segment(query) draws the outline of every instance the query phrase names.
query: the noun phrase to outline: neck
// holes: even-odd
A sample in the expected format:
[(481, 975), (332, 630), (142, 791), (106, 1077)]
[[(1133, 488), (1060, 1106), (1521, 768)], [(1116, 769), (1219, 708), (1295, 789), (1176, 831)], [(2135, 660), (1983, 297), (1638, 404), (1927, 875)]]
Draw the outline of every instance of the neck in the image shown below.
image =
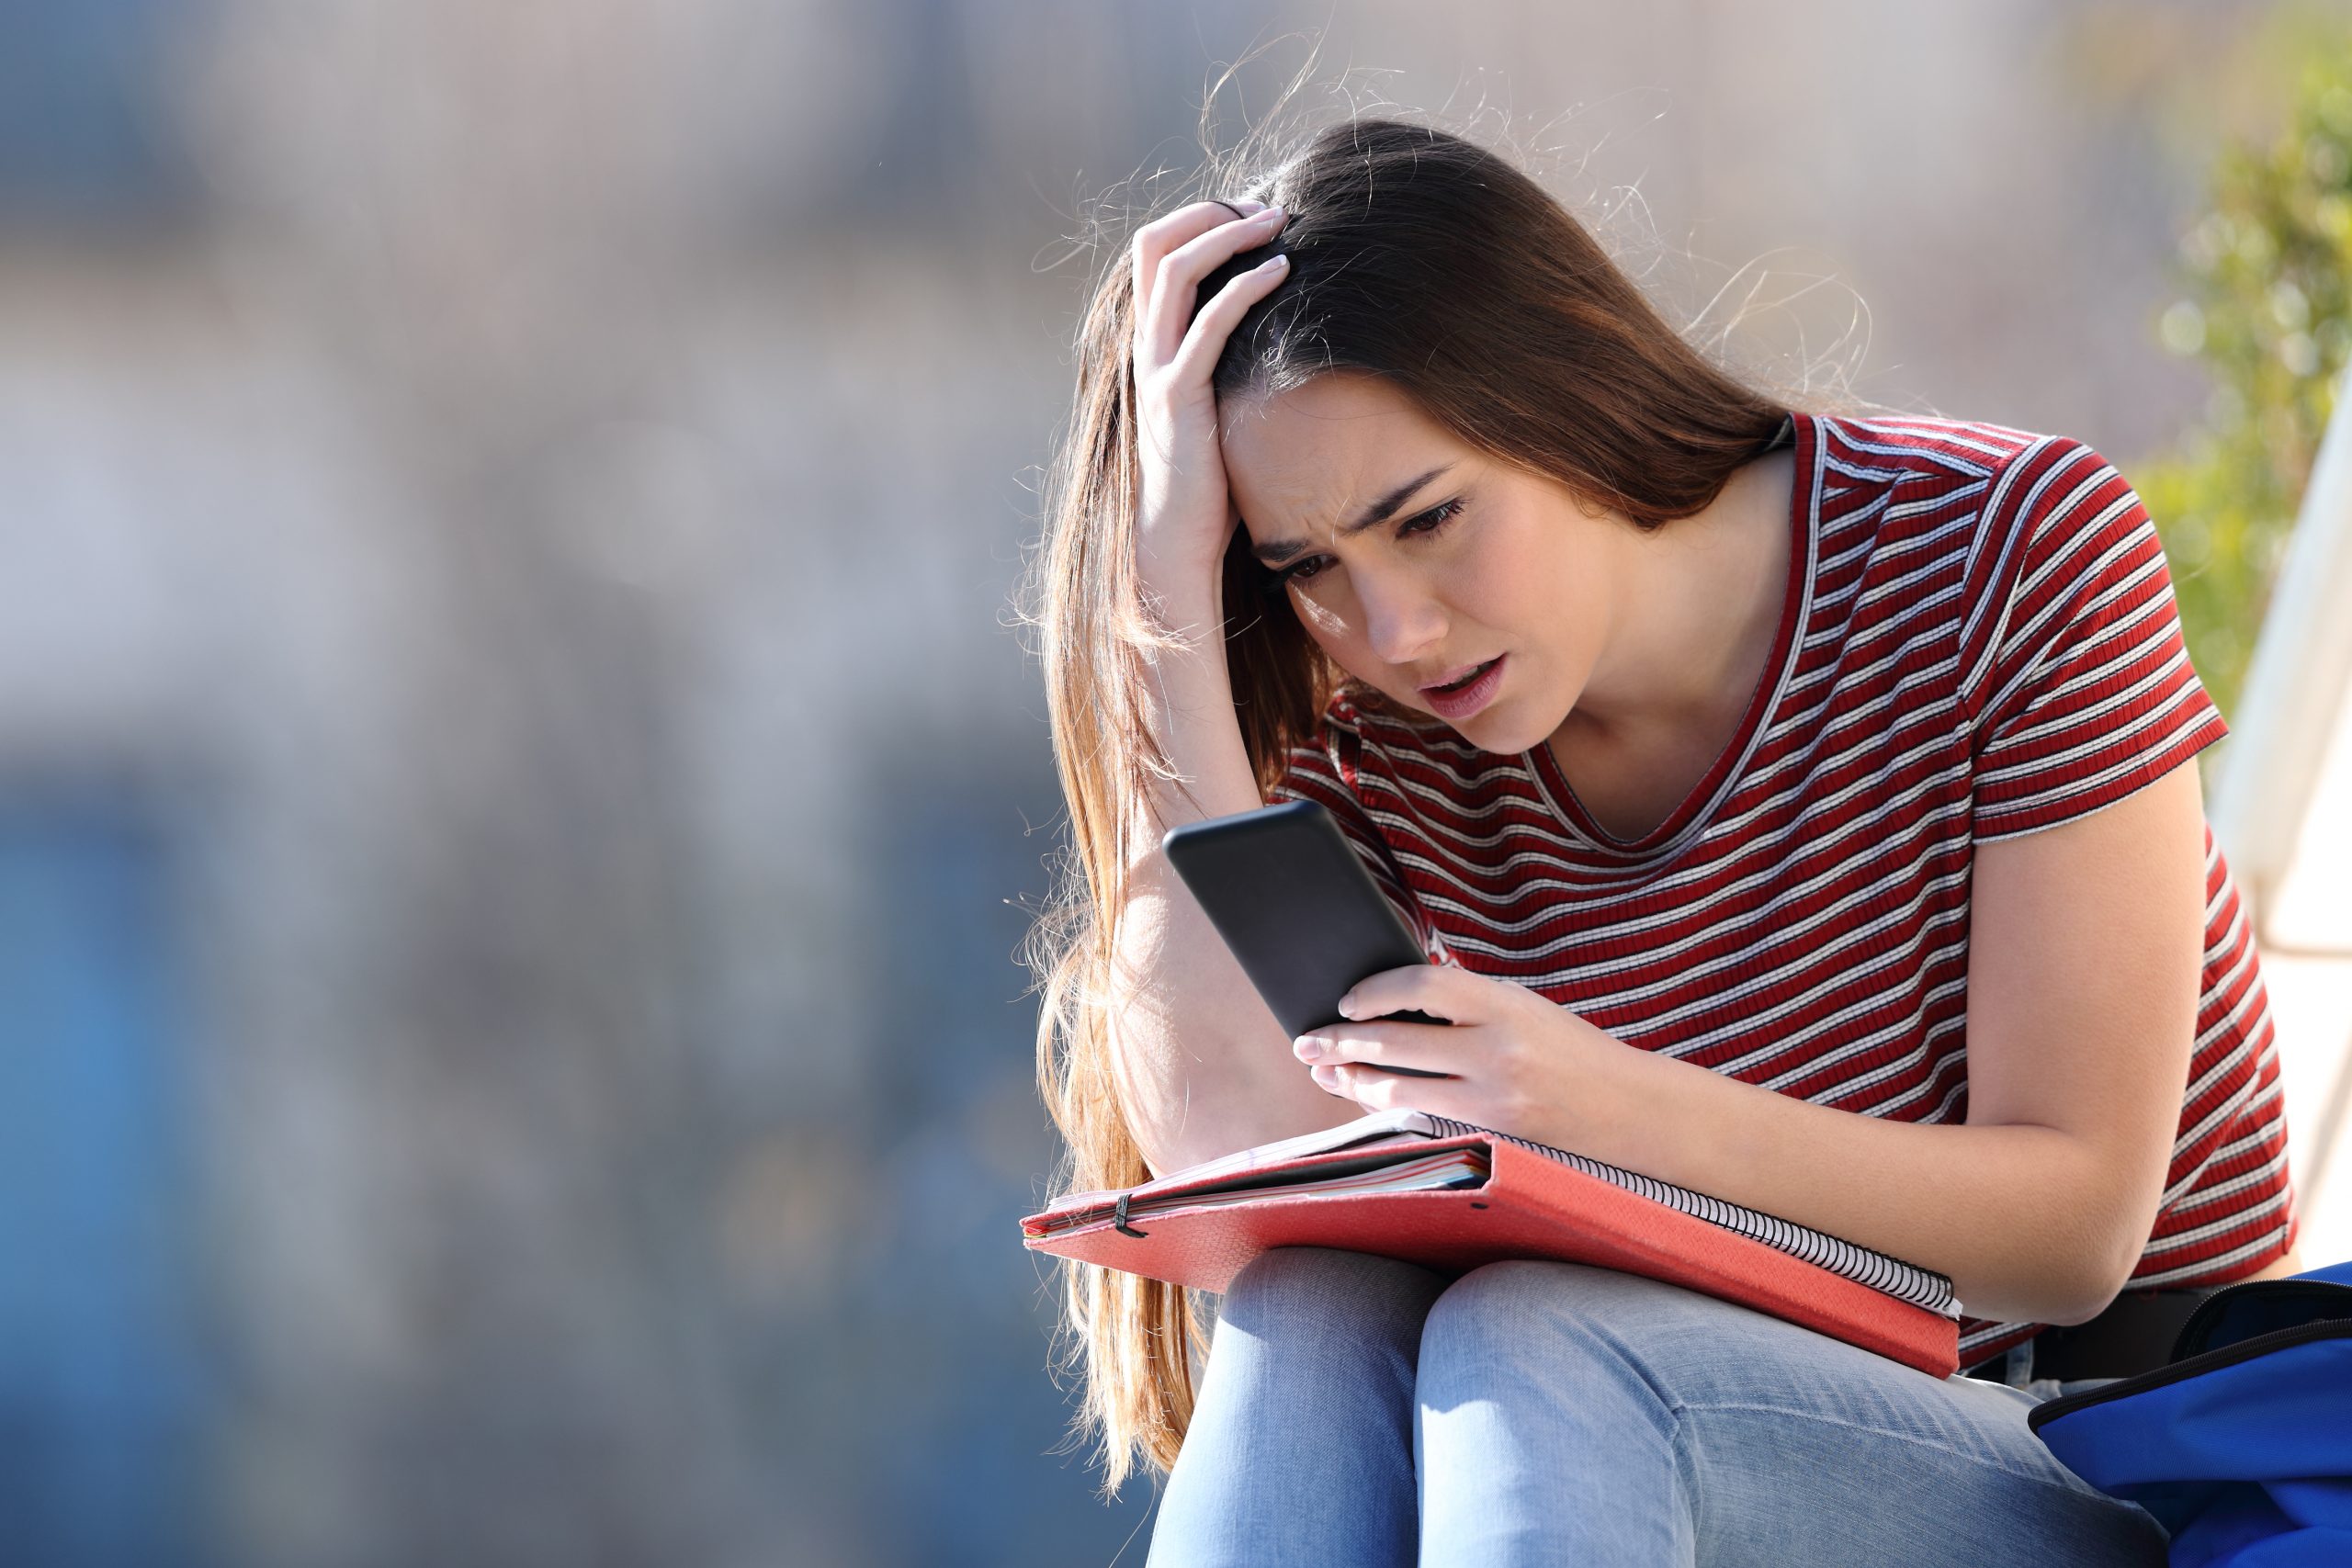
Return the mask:
[(1779, 629), (1791, 563), (1789, 513), (1795, 467), (1792, 454), (1780, 450), (1741, 467), (1709, 507), (1650, 534), (1623, 529), (1617, 579), (1624, 587), (1599, 658), (1561, 732), (1607, 738), (1617, 743), (1668, 742), (1689, 734), (1711, 735), (1745, 710)]

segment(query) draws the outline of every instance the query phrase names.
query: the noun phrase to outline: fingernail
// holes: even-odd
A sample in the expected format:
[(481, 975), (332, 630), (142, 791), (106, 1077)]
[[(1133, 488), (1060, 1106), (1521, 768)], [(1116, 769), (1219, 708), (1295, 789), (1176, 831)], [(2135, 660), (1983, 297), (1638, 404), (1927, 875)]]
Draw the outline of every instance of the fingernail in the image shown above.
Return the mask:
[(1266, 203), (1246, 198), (1233, 205), (1243, 209), (1246, 215), (1253, 215), (1265, 209)]
[(1295, 1053), (1303, 1059), (1309, 1060), (1322, 1056), (1326, 1048), (1326, 1042), (1318, 1036), (1308, 1035), (1298, 1037), (1294, 1043)]
[(1340, 998), (1337, 1006), (1339, 1010), (1344, 1017), (1354, 1018), (1356, 1001), (1353, 994), (1350, 993)]

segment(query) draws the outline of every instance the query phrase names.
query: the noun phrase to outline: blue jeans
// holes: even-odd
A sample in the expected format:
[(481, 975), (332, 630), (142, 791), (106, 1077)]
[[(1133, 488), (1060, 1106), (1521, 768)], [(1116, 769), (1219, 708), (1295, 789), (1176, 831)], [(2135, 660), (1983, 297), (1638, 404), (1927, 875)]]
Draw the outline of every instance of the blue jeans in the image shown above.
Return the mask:
[(1978, 1565), (2165, 1564), (2166, 1533), (2145, 1510), (2099, 1493), (2065, 1468), (2028, 1428), (2026, 1412), (2041, 1400), (2111, 1380), (2005, 1383), (1957, 1376), (1943, 1380), (1755, 1310), (1636, 1276), (1548, 1259), (1493, 1262), (1452, 1280), (1432, 1269), (1349, 1250), (1290, 1246), (1265, 1251), (1238, 1272), (1223, 1296), (1192, 1426), (1160, 1498), (1147, 1568), (1592, 1565)]

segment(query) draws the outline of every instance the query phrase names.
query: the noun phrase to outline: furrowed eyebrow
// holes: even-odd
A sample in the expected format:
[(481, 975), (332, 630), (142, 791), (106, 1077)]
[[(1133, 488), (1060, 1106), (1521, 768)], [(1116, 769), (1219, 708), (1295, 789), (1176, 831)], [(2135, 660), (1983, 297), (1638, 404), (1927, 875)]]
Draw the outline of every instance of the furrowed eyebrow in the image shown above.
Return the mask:
[[(1371, 504), (1355, 521), (1345, 525), (1340, 532), (1349, 537), (1376, 526), (1391, 518), (1414, 494), (1454, 466), (1451, 462), (1432, 468), (1401, 485)], [(1262, 563), (1272, 567), (1310, 548), (1311, 541), (1301, 539), (1283, 539), (1255, 544), (1251, 553)]]

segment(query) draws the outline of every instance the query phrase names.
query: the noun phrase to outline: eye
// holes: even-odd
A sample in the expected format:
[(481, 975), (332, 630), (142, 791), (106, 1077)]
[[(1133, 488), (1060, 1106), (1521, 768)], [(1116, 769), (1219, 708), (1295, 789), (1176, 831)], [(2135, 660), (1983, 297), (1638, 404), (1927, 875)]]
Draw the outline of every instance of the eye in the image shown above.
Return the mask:
[[(1434, 536), (1445, 528), (1460, 514), (1466, 503), (1458, 496), (1409, 519), (1397, 526), (1397, 537)], [(1319, 562), (1325, 558), (1310, 555), (1272, 573), (1272, 589), (1278, 590), (1295, 582), (1308, 581), (1320, 574)]]

